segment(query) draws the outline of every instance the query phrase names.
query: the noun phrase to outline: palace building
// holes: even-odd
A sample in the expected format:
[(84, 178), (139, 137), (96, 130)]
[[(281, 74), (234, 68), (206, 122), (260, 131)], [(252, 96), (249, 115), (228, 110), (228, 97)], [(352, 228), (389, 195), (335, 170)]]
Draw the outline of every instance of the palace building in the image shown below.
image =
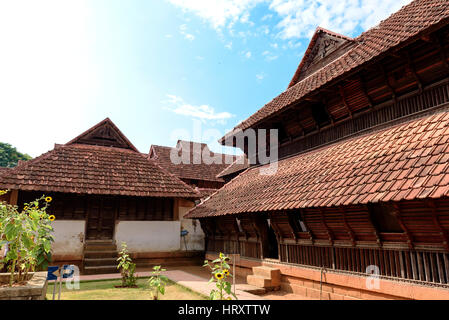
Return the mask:
[[(449, 2), (445, 0), (416, 0), (354, 39), (322, 28), (317, 29), (287, 89), (243, 122), (233, 131), (221, 139), (222, 145), (235, 142), (235, 132), (248, 129), (278, 129), (279, 137), (277, 171), (271, 175), (261, 175), (260, 170), (267, 166), (252, 164), (218, 191), (190, 211), (186, 217), (199, 219), (206, 236), (207, 256), (213, 258), (220, 252), (235, 254), (238, 273), (248, 275), (248, 282), (268, 289), (279, 286), (286, 290), (314, 298), (333, 299), (449, 299)], [(268, 274), (252, 273), (257, 265), (268, 268)], [(278, 272), (281, 276), (274, 285), (269, 272)]]
[[(194, 201), (200, 198), (201, 194), (175, 176), (163, 169), (146, 154), (140, 153), (115, 125), (111, 120), (107, 118), (69, 142), (62, 145), (55, 145), (54, 149), (34, 159), (20, 163), (17, 167), (0, 171), (0, 189), (10, 189), (3, 199), (22, 208), (25, 204), (45, 195), (53, 198), (48, 213), (55, 215), (56, 219), (53, 223), (55, 239), (53, 246), (53, 264), (74, 263), (81, 267), (84, 273), (117, 273), (117, 252), (122, 242), (126, 242), (132, 258), (141, 266), (167, 261), (166, 264), (193, 259), (195, 264), (202, 262), (204, 246), (204, 236), (200, 227), (192, 226), (192, 222), (182, 217), (194, 205)], [(181, 239), (181, 231), (183, 224), (191, 226), (187, 239)]]

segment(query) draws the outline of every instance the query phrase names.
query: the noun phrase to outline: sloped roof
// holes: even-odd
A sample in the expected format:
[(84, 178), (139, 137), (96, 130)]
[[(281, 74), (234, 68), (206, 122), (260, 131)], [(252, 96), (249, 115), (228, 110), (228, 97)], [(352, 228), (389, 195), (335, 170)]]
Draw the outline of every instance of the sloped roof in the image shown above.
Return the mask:
[(0, 177), (3, 173), (4, 174), (10, 170), (12, 168), (4, 167), (0, 167)]
[[(349, 43), (353, 44), (354, 42), (352, 38), (339, 34), (321, 27), (317, 27), (314, 34), (311, 39), (303, 57), (288, 87), (288, 88), (296, 84), (302, 77), (303, 70), (306, 66), (315, 62), (314, 60), (323, 60), (324, 57), (321, 55), (330, 56), (334, 56), (333, 53), (345, 44)], [(348, 46), (345, 51), (340, 52), (340, 55), (349, 50)], [(320, 54), (320, 58), (316, 56)]]
[(270, 176), (260, 174), (259, 167), (253, 167), (242, 173), (205, 201), (189, 212), (188, 217), (202, 217), (250, 212), (261, 212), (290, 209), (335, 206), (418, 199), (423, 198), (437, 198), (449, 195), (449, 111), (442, 112), (373, 132), (288, 158), (279, 161), (276, 173)]
[(227, 137), (233, 136), (234, 130), (243, 130), (251, 127), (262, 120), (290, 105), (297, 102), (303, 97), (325, 85), (337, 80), (344, 75), (387, 52), (387, 51), (413, 39), (430, 28), (439, 24), (446, 25), (449, 21), (449, 0), (416, 0), (402, 8), (378, 25), (363, 33), (353, 40), (358, 43), (338, 58), (289, 88), (248, 118), (242, 122), (231, 132), (221, 139), (222, 144)]
[(249, 163), (247, 157), (244, 155), (242, 155), (238, 157), (237, 158), (232, 164), (227, 167), (217, 175), (218, 178), (222, 178), (229, 175), (242, 171), (248, 168), (249, 167)]
[[(187, 179), (203, 180), (208, 181), (224, 182), (224, 180), (216, 175), (230, 165), (230, 161), (234, 162), (235, 156), (211, 152), (206, 144), (180, 140), (177, 144), (176, 148), (154, 145), (151, 146), (150, 153), (150, 157), (155, 160), (158, 164), (169, 172), (180, 178)], [(190, 158), (189, 163), (173, 163), (170, 156), (172, 152), (175, 154), (181, 155), (181, 150), (186, 149), (190, 150)], [(205, 153), (210, 155), (211, 158), (217, 158), (219, 163), (213, 163), (209, 164), (203, 161), (202, 154), (206, 154)], [(230, 160), (229, 162), (225, 159), (229, 156)]]
[(81, 143), (87, 138), (84, 134), (64, 145), (56, 145), (54, 149), (34, 159), (22, 163), (8, 171), (0, 177), (0, 188), (34, 191), (111, 195), (178, 197), (199, 197), (198, 193), (189, 186), (157, 165), (144, 154), (139, 153), (135, 149), (109, 119), (106, 119), (84, 133), (88, 134), (104, 129), (107, 137), (112, 137), (109, 143), (115, 145), (125, 142), (124, 147), (114, 147), (91, 144), (99, 137), (94, 134), (94, 139)]

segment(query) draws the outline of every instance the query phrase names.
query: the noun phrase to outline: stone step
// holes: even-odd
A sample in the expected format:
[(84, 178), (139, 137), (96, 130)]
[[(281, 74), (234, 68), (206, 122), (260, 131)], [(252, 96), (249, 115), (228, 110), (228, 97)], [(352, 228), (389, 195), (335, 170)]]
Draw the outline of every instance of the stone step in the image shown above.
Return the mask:
[(281, 284), (281, 274), (279, 269), (263, 266), (257, 266), (259, 267), (254, 267), (252, 268), (254, 276), (255, 275), (260, 276), (266, 278), (271, 279), (271, 285), (274, 286), (280, 286)]
[(247, 284), (261, 288), (267, 289), (268, 288), (272, 287), (271, 283), (271, 279), (256, 275), (248, 275), (247, 278)]
[(99, 274), (103, 274), (120, 273), (120, 272), (116, 265), (113, 265), (109, 266), (96, 266), (84, 267), (83, 274), (86, 275)]
[(118, 263), (116, 258), (85, 258), (84, 261), (84, 265), (85, 267), (96, 266), (103, 266), (117, 265)]
[(247, 284), (237, 284), (236, 287), (237, 290), (239, 290), (256, 295), (262, 295), (266, 293), (268, 291), (264, 288), (262, 288), (255, 286)]
[(98, 251), (94, 250), (90, 251), (84, 251), (84, 259), (91, 259), (110, 258), (117, 258), (118, 256), (118, 255), (117, 251), (112, 250), (104, 251)]
[(86, 243), (84, 246), (84, 250), (91, 251), (117, 251), (117, 247), (116, 244), (112, 243)]

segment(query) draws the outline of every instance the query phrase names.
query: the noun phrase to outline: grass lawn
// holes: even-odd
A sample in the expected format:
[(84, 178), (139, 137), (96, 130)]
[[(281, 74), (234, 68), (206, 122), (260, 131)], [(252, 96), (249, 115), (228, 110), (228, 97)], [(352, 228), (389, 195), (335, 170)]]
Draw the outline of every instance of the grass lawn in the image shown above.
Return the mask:
[[(115, 288), (114, 285), (121, 285), (121, 279), (113, 280), (91, 281), (80, 282), (80, 290), (68, 290), (63, 282), (62, 287), (61, 300), (152, 300), (152, 296), (147, 286), (148, 278), (140, 278), (137, 282), (138, 288)], [(205, 300), (205, 297), (188, 289), (171, 282), (169, 282), (166, 287), (165, 295), (160, 295), (160, 300)], [(52, 300), (53, 290), (53, 282), (48, 284), (47, 299)], [(58, 288), (57, 286), (55, 299), (58, 298)]]

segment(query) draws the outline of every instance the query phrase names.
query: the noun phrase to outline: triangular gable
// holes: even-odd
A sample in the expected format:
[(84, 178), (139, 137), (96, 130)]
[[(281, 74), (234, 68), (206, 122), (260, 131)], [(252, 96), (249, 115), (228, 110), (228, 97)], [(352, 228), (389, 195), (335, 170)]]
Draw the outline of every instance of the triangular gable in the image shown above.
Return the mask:
[[(315, 32), (311, 40), (302, 60), (293, 77), (289, 85), (289, 88), (306, 77), (327, 64), (332, 60), (332, 56), (338, 56), (345, 52), (347, 48), (346, 44), (352, 44), (353, 39), (337, 33), (318, 27)], [(341, 50), (340, 54), (337, 53)]]
[(107, 118), (67, 143), (66, 145), (76, 144), (95, 145), (111, 147), (126, 149), (132, 150), (138, 152), (138, 151), (130, 141), (126, 137), (109, 118)]
[(193, 141), (178, 140), (177, 143), (176, 148), (179, 150), (183, 149), (188, 149), (193, 152), (196, 151), (201, 151), (205, 149), (209, 150), (209, 149), (206, 143), (193, 142)]

